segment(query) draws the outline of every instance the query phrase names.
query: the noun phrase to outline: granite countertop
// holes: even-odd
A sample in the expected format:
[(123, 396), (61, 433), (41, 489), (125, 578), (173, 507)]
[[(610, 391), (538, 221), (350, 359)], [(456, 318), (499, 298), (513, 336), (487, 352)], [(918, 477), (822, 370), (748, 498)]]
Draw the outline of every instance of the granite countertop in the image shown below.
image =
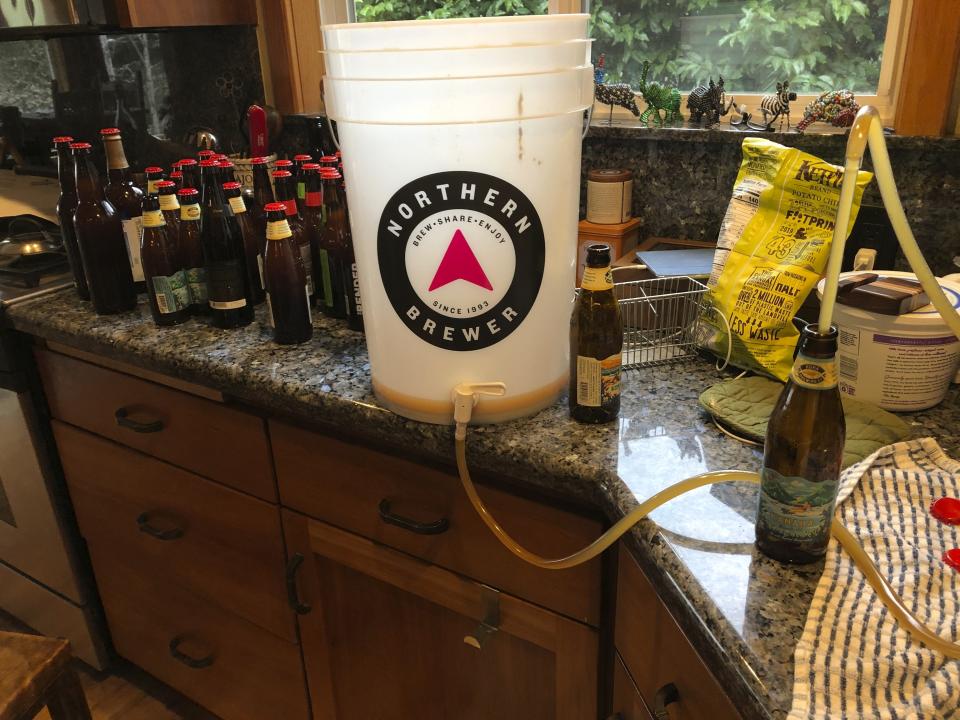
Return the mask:
[[(18, 330), (212, 387), (254, 406), (335, 426), (378, 445), (415, 450), (420, 458), (453, 464), (453, 429), (407, 421), (382, 408), (372, 394), (368, 359), (362, 334), (349, 331), (342, 322), (316, 317), (314, 340), (300, 347), (278, 346), (270, 341), (262, 306), (251, 326), (231, 331), (216, 330), (195, 319), (175, 328), (156, 328), (143, 297), (135, 312), (100, 318), (69, 289), (8, 309), (8, 323)], [(636, 556), (674, 616), (746, 718), (784, 718), (790, 709), (794, 650), (822, 567), (788, 568), (758, 554), (753, 545), (754, 485), (731, 484), (705, 487), (661, 507), (626, 536)], [(526, 420), (470, 429), (467, 454), (473, 470), (507, 476), (509, 482), (600, 508), (612, 522), (654, 493), (679, 480), (711, 469), (758, 469), (760, 453), (721, 434), (696, 403), (700, 392), (723, 377), (706, 359), (694, 358), (669, 365), (625, 372), (621, 419), (605, 426), (583, 426), (568, 419), (565, 400)], [(934, 435), (954, 458), (960, 450), (958, 389), (954, 386), (945, 402), (930, 411), (905, 416), (919, 436)]]

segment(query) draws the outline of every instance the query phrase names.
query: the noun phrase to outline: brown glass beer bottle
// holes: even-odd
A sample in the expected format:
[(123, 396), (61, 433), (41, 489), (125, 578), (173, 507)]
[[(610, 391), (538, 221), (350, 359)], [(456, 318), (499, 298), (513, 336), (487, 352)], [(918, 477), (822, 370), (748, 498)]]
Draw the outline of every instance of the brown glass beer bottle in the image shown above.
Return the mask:
[(139, 254), (142, 219), (142, 205), (143, 191), (136, 185), (131, 177), (120, 134), (120, 130), (116, 128), (104, 128), (100, 132), (105, 152), (108, 175), (108, 181), (104, 188), (105, 197), (114, 207), (123, 227), (133, 277), (138, 291), (145, 290), (143, 270)]
[(312, 337), (312, 322), (306, 272), (300, 251), (287, 220), (286, 209), (282, 203), (272, 203), (267, 205), (266, 251), (264, 261), (264, 274), (269, 322), (271, 326), (274, 341), (281, 344), (297, 344), (305, 342)]
[(78, 296), (84, 300), (89, 300), (90, 296), (73, 225), (73, 216), (78, 202), (75, 182), (74, 163), (71, 148), (74, 138), (67, 136), (53, 137), (53, 144), (57, 154), (60, 191), (56, 209), (63, 243), (74, 280)]
[(190, 316), (190, 296), (182, 258), (176, 237), (166, 223), (164, 211), (160, 209), (159, 199), (157, 195), (148, 194), (144, 199), (143, 216), (143, 234), (141, 244), (141, 254), (148, 291), (148, 299), (155, 323), (160, 326), (177, 325)]
[(197, 315), (207, 314), (209, 310), (205, 265), (203, 255), (201, 237), (199, 194), (196, 188), (185, 188), (177, 193), (180, 206), (179, 238), (178, 245), (182, 254), (191, 304), (191, 313)]
[(287, 170), (277, 170), (273, 174), (276, 198), (285, 205), (287, 220), (301, 253), (307, 277), (308, 293), (313, 300), (315, 291), (313, 283), (312, 253), (310, 239), (297, 209), (295, 184), (291, 172)]
[(240, 182), (224, 182), (223, 187), (226, 199), (233, 210), (242, 234), (245, 251), (245, 263), (252, 294), (254, 305), (263, 302), (265, 296), (261, 276), (262, 251), (261, 244), (242, 197)]

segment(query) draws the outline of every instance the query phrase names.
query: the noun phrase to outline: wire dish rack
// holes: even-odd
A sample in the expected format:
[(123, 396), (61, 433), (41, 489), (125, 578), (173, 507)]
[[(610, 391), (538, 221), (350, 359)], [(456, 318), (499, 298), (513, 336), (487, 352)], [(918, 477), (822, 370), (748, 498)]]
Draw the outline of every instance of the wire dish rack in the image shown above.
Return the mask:
[(623, 332), (622, 368), (626, 369), (671, 363), (697, 354), (694, 336), (696, 322), (703, 308), (706, 285), (695, 279), (683, 276), (615, 282), (614, 288), (621, 312)]

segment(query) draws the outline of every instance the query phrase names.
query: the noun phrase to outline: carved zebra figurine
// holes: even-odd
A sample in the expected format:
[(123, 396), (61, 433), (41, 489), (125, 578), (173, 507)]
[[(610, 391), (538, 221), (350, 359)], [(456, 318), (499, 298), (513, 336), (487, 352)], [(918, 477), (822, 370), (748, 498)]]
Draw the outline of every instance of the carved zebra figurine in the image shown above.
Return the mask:
[(700, 85), (693, 89), (688, 96), (687, 107), (690, 112), (690, 122), (700, 122), (705, 114), (710, 125), (719, 123), (721, 116), (726, 114), (729, 108), (724, 108), (725, 95), (724, 88), (724, 80), (721, 75), (717, 84), (710, 77), (708, 86)]
[(786, 118), (787, 129), (790, 130), (790, 102), (797, 100), (797, 93), (788, 91), (789, 85), (788, 80), (777, 84), (777, 93), (764, 95), (761, 101), (760, 109), (766, 126), (755, 129), (771, 130), (775, 119), (780, 118), (778, 130), (782, 130), (784, 118)]

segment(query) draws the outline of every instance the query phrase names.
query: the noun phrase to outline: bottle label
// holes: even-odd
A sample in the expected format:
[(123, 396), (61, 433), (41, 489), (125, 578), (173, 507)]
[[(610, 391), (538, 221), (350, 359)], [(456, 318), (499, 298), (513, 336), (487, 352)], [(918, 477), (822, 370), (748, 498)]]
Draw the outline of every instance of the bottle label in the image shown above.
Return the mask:
[(199, 204), (188, 204), (180, 207), (180, 220), (200, 220), (201, 212)]
[(159, 179), (152, 179), (147, 181), (147, 194), (152, 195), (157, 194), (157, 184), (159, 181)]
[(169, 276), (153, 276), (152, 283), (158, 308), (161, 314), (167, 314), (180, 311), (188, 307), (191, 301), (189, 287), (185, 271), (181, 270)]
[(802, 477), (785, 476), (770, 468), (764, 467), (761, 472), (761, 487), (757, 520), (758, 528), (780, 539), (800, 542), (816, 540), (828, 532), (832, 521), (840, 478), (818, 482), (813, 482)]
[(146, 228), (162, 227), (166, 224), (161, 210), (146, 210), (142, 216), (142, 226)]
[(286, 219), (278, 221), (271, 221), (267, 223), (266, 232), (266, 238), (269, 240), (279, 240), (290, 237), (292, 236), (292, 232)]
[(597, 268), (585, 267), (583, 273), (581, 284), (581, 289), (595, 291), (613, 289), (612, 269), (609, 266), (605, 268)]
[(578, 405), (589, 407), (600, 407), (604, 404), (619, 397), (620, 393), (621, 353), (617, 353), (601, 360), (578, 355), (576, 366), (576, 400)]
[(181, 208), (176, 196), (172, 194), (161, 194), (159, 197), (159, 206), (161, 210), (168, 211), (175, 211)]
[(275, 320), (272, 306), (271, 297), (270, 293), (266, 291), (265, 298), (267, 309), (267, 316), (268, 326), (271, 328), (275, 328)]
[(238, 258), (210, 263), (207, 268), (207, 280), (208, 302), (211, 308), (221, 310), (239, 309), (246, 306), (247, 302), (244, 285), (244, 271), (243, 264)]
[(287, 216), (295, 215), (298, 213), (296, 201), (291, 199), (289, 200), (283, 200), (285, 207), (285, 211)]
[(351, 264), (355, 314), (359, 316), (363, 316), (362, 302), (360, 292), (359, 276), (356, 263)]
[(319, 251), (319, 256), (321, 267), (321, 277), (323, 294), (322, 301), (327, 308), (332, 308), (334, 304), (333, 285), (330, 266), (331, 259), (327, 250), (322, 247)]
[(297, 194), (297, 198), (301, 200), (305, 200), (305, 183), (303, 182), (296, 183)]
[(300, 253), (306, 275), (306, 286), (308, 289), (308, 296), (312, 296), (314, 292), (313, 273), (311, 247), (308, 243), (300, 246)]
[(237, 214), (241, 213), (246, 212), (246, 207), (243, 200), (242, 196), (237, 196), (229, 198), (229, 203), (233, 211)]
[(121, 221), (131, 267), (134, 282), (144, 282), (144, 275), (142, 265), (140, 248), (141, 244), (142, 224), (142, 216), (138, 216), (133, 218), (127, 219)]
[(836, 358), (813, 358), (799, 353), (794, 362), (791, 377), (795, 384), (805, 388), (817, 390), (827, 390), (835, 388), (838, 383)]
[(321, 191), (312, 191), (310, 192), (305, 192), (305, 204), (309, 207), (323, 207), (323, 195)]
[(207, 305), (208, 301), (208, 295), (206, 277), (206, 270), (202, 267), (190, 268), (185, 271), (191, 303), (197, 305)]

